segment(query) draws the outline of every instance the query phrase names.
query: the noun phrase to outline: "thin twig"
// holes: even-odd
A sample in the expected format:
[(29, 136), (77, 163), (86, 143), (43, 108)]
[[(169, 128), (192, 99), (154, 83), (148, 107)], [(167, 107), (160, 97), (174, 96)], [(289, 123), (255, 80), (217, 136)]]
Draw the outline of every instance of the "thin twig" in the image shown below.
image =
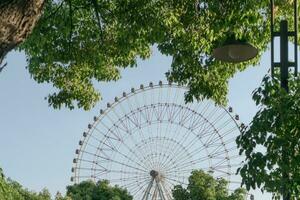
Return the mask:
[(0, 67), (0, 73), (1, 73), (3, 69), (7, 66), (7, 63), (6, 63)]
[(72, 4), (72, 0), (68, 0), (69, 6), (69, 11), (70, 25), (69, 40), (69, 53), (71, 56), (71, 50), (72, 46), (71, 42), (72, 43), (73, 27), (73, 19), (72, 21), (73, 13)]
[(60, 4), (54, 11), (44, 18), (44, 20), (47, 20), (55, 15), (60, 9), (60, 8), (63, 6), (64, 2), (63, 0)]
[(103, 41), (103, 33), (101, 19), (98, 8), (99, 8), (99, 6), (97, 0), (92, 0), (93, 5), (94, 7), (97, 20), (99, 29), (100, 29), (100, 36)]

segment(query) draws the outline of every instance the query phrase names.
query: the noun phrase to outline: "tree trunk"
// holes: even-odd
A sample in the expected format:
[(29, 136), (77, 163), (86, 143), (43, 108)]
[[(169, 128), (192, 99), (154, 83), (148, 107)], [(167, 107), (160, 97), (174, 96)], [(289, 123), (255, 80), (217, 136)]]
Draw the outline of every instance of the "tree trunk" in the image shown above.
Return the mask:
[(0, 0), (0, 65), (7, 53), (13, 49), (27, 38), (36, 24), (41, 15), (44, 3), (45, 0)]

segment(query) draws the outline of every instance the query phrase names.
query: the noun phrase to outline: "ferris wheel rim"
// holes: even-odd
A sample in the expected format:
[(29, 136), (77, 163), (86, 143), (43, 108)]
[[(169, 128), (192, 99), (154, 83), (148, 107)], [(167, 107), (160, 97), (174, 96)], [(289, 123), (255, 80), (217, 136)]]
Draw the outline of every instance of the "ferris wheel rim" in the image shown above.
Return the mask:
[[(120, 97), (115, 97), (114, 102), (110, 103), (107, 103), (107, 107), (103, 110), (101, 109), (98, 117), (94, 117), (94, 121), (93, 123), (88, 125), (88, 130), (83, 133), (83, 139), (80, 140), (79, 144), (80, 148), (76, 150), (77, 157), (73, 161), (75, 165), (76, 166), (72, 168), (72, 172), (75, 174), (74, 175), (72, 179), (76, 182), (76, 177), (78, 174), (76, 176), (76, 167), (77, 169), (79, 163), (78, 161), (83, 158), (81, 157), (84, 155), (79, 153), (83, 151), (82, 150), (86, 148), (87, 142), (91, 136), (92, 128), (96, 123), (100, 121), (107, 115), (116, 107), (121, 103), (125, 101), (133, 96), (138, 94), (144, 91), (155, 89), (170, 87), (184, 89), (189, 89), (185, 86), (178, 85), (170, 82), (166, 84), (164, 84), (160, 81), (157, 85), (154, 85), (151, 81), (147, 87), (140, 85), (139, 89), (131, 88), (131, 90), (129, 93), (123, 92), (122, 96)], [(243, 124), (239, 125), (238, 121), (239, 119), (238, 115), (233, 115), (232, 112), (232, 108), (227, 109), (223, 106), (219, 106), (219, 108), (223, 109), (235, 124), (236, 128), (239, 129)], [(197, 114), (201, 115), (201, 112)]]

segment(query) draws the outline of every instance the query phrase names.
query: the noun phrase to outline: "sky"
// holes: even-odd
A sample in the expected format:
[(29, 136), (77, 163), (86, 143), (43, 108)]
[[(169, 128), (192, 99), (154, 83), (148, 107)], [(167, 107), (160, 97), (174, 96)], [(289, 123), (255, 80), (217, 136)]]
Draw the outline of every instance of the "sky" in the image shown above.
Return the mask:
[[(153, 54), (150, 59), (143, 61), (139, 60), (137, 68), (128, 68), (122, 71), (122, 78), (116, 82), (110, 82), (108, 83), (100, 82), (95, 83), (95, 87), (100, 90), (103, 98), (91, 111), (84, 111), (80, 109), (70, 110), (63, 108), (60, 110), (55, 110), (48, 106), (47, 102), (44, 98), (54, 90), (50, 84), (38, 84), (31, 78), (29, 73), (26, 68), (26, 60), (23, 52), (10, 52), (5, 60), (8, 64), (0, 75), (0, 166), (3, 170), (5, 175), (17, 181), (31, 190), (38, 191), (47, 187), (53, 195), (58, 191), (65, 192), (65, 187), (70, 184), (72, 161), (75, 155), (75, 149), (78, 148), (78, 141), (81, 139), (82, 133), (92, 121), (94, 116), (98, 114), (100, 109), (105, 107), (107, 102), (112, 102), (115, 96), (120, 96), (123, 91), (129, 91), (131, 87), (137, 87), (141, 84), (147, 84), (151, 81), (156, 83), (160, 80), (166, 80), (164, 73), (170, 68), (171, 58), (162, 55), (153, 47)], [(257, 108), (251, 98), (252, 91), (259, 86), (263, 77), (267, 72), (270, 66), (270, 51), (263, 54), (260, 65), (254, 67), (252, 66), (246, 70), (238, 73), (230, 80), (228, 97), (229, 101), (229, 105), (233, 107), (235, 113), (239, 114), (240, 120), (246, 124), (250, 123), (252, 118), (256, 112)], [(270, 199), (270, 194), (261, 194), (259, 190), (250, 192), (255, 195), (255, 199)]]

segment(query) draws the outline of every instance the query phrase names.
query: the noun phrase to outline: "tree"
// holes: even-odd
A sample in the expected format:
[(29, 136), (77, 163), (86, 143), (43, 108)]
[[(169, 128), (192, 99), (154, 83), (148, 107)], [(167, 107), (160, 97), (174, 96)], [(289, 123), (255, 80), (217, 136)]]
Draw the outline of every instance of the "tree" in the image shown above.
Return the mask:
[(44, 0), (26, 0), (28, 1), (20, 0), (1, 0), (0, 5), (0, 65), (7, 53), (13, 49), (27, 38), (36, 24), (42, 12)]
[(231, 194), (229, 194), (227, 187), (228, 184), (226, 180), (222, 178), (218, 179), (215, 179), (210, 175), (201, 170), (194, 170), (189, 178), (189, 183), (187, 187), (188, 188), (184, 188), (180, 185), (175, 186), (172, 192), (174, 200), (243, 200), (246, 194), (245, 190), (241, 188), (237, 189)]
[(2, 172), (2, 170), (0, 167), (0, 199), (3, 200), (51, 200), (51, 196), (48, 190), (47, 189), (43, 189), (41, 192), (37, 193), (29, 191), (26, 189), (25, 189), (17, 182), (5, 177)]
[(0, 199), (7, 200), (13, 200), (11, 199), (18, 200), (23, 200), (22, 197), (17, 190), (13, 188), (11, 184), (8, 183), (3, 173), (1, 167), (0, 169)]
[(300, 78), (291, 78), (289, 82), (289, 93), (280, 87), (280, 82), (278, 76), (272, 80), (270, 76), (265, 76), (261, 85), (253, 94), (253, 99), (260, 109), (254, 117), (249, 127), (243, 128), (242, 133), (236, 140), (240, 150), (240, 154), (245, 156), (245, 161), (243, 165), (239, 170), (243, 180), (243, 184), (249, 189), (258, 187), (265, 191), (274, 193), (274, 198), (279, 199), (280, 194), (290, 194), (293, 199), (300, 199), (300, 122)]
[[(44, 5), (43, 14), (30, 36), (23, 44), (20, 49), (25, 51), (28, 61), (28, 69), (33, 78), (39, 83), (51, 83), (57, 90), (47, 97), (49, 104), (55, 108), (65, 106), (71, 109), (76, 106), (88, 110), (101, 98), (100, 94), (94, 87), (93, 81), (114, 81), (120, 78), (120, 70), (125, 67), (135, 66), (138, 58), (146, 59), (150, 57), (152, 45), (157, 45), (160, 52), (173, 57), (171, 68), (167, 75), (168, 80), (189, 86), (189, 91), (186, 95), (186, 101), (198, 100), (205, 98), (211, 98), (220, 104), (225, 104), (228, 85), (228, 80), (238, 71), (242, 71), (248, 66), (258, 63), (260, 56), (251, 61), (240, 64), (218, 62), (211, 56), (213, 49), (229, 39), (243, 40), (251, 43), (259, 49), (261, 54), (266, 48), (269, 41), (269, 0), (258, 1), (254, 0), (221, 1), (217, 0), (200, 0), (195, 9), (195, 1), (175, 0), (118, 0), (114, 1), (94, 0), (47, 0)], [(277, 4), (284, 8), (276, 13), (279, 18), (289, 13), (288, 5), (289, 1), (277, 0)]]
[(91, 181), (82, 181), (84, 182), (70, 186), (67, 187), (67, 197), (68, 197), (73, 200), (131, 200), (133, 199), (131, 195), (127, 192), (127, 190), (122, 189), (117, 186), (111, 187), (113, 186), (110, 186), (108, 181), (99, 181), (95, 183)]
[(55, 200), (73, 200), (71, 198), (66, 196), (67, 197), (63, 197), (63, 195), (59, 192), (57, 192), (55, 196)]

